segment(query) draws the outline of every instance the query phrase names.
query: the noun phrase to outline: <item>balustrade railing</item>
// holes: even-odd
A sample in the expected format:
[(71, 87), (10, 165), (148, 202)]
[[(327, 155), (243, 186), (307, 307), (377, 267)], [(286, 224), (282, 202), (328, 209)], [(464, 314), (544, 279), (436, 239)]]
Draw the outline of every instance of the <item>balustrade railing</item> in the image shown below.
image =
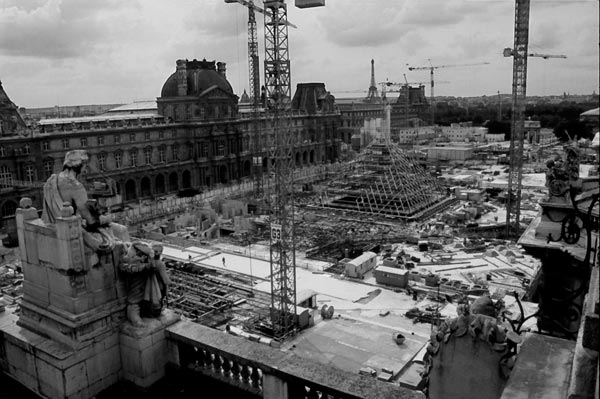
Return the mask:
[(317, 399), (421, 399), (426, 398), (422, 392), (406, 389), (394, 384), (379, 381), (374, 378), (346, 372), (330, 366), (314, 362), (290, 352), (285, 352), (263, 343), (256, 342), (184, 320), (167, 329), (167, 338), (173, 351), (171, 358), (175, 360), (179, 369), (215, 379), (253, 395), (264, 398)]

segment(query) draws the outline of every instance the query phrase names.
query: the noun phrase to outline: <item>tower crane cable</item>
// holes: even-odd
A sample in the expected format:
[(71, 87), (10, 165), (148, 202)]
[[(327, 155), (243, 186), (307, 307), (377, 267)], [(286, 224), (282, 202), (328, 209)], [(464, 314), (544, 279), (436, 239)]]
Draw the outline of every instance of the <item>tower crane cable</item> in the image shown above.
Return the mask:
[(430, 77), (431, 91), (430, 95), (431, 99), (431, 113), (432, 125), (435, 125), (435, 107), (434, 84), (434, 70), (436, 69), (454, 67), (462, 67), (471, 66), (486, 65), (490, 63), (488, 62), (461, 64), (433, 65), (432, 66), (430, 60), (428, 60), (430, 64), (429, 66), (408, 67), (409, 71), (418, 70), (430, 70)]

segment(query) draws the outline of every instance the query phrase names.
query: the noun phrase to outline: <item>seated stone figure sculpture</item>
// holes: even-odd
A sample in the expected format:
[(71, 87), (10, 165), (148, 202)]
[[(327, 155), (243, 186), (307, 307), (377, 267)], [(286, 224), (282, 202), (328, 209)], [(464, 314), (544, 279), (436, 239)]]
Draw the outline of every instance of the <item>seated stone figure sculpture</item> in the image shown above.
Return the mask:
[(67, 152), (63, 165), (63, 169), (60, 173), (52, 175), (44, 185), (44, 200), (42, 218), (46, 223), (54, 223), (64, 203), (67, 203), (73, 207), (75, 214), (81, 216), (82, 222), (84, 243), (96, 253), (106, 253), (112, 251), (118, 241), (130, 241), (129, 235), (126, 227), (112, 222), (108, 216), (100, 214), (94, 201), (89, 199), (85, 187), (78, 179), (86, 167), (88, 159), (87, 153), (83, 150), (75, 150)]
[(134, 326), (139, 327), (143, 325), (141, 317), (156, 317), (160, 315), (168, 286), (170, 282), (164, 265), (160, 258), (163, 246), (157, 245), (151, 246), (142, 242), (131, 242), (126, 226), (111, 221), (110, 217), (101, 213), (94, 200), (90, 200), (84, 186), (78, 179), (85, 169), (88, 159), (87, 153), (83, 150), (73, 150), (66, 153), (62, 171), (51, 176), (44, 185), (44, 200), (42, 218), (46, 223), (54, 223), (61, 213), (61, 209), (65, 203), (73, 207), (75, 214), (81, 217), (82, 227), (81, 231), (86, 248), (92, 251), (93, 264), (99, 261), (97, 254), (112, 254), (112, 260), (121, 272), (121, 276), (125, 279), (127, 294), (127, 317)]

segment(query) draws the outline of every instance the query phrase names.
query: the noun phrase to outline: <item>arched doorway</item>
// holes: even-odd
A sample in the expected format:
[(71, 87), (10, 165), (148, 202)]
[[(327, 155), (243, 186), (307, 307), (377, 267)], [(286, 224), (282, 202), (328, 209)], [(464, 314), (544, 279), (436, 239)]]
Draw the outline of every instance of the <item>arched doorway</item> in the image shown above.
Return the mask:
[(222, 183), (227, 183), (228, 181), (228, 169), (226, 165), (221, 165), (219, 169), (219, 175), (221, 184)]
[(169, 176), (169, 191), (176, 191), (179, 189), (178, 184), (178, 177), (177, 172), (172, 172)]
[(136, 186), (136, 182), (132, 179), (128, 179), (125, 185), (125, 199), (126, 201), (133, 200), (137, 199)]
[(308, 153), (309, 152), (305, 151), (303, 153), (302, 159), (303, 157), (303, 163), (304, 165), (308, 164)]
[(151, 181), (149, 177), (143, 177), (141, 181), (141, 197), (147, 197), (151, 195), (152, 194), (151, 189)]
[(182, 178), (182, 183), (183, 189), (186, 189), (191, 188), (192, 184), (191, 183), (191, 173), (189, 170), (185, 170), (183, 173)]
[(157, 174), (155, 181), (155, 185), (156, 193), (159, 194), (164, 194), (165, 192), (165, 180), (164, 175), (160, 174), (158, 176)]
[(315, 155), (314, 150), (311, 150), (310, 153), (310, 164), (314, 164), (315, 162)]

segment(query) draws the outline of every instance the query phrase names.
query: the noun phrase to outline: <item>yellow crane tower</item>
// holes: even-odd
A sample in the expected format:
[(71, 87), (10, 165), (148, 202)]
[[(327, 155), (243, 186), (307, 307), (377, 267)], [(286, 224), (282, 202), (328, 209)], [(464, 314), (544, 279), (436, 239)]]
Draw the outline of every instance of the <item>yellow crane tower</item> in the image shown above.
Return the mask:
[(484, 65), (489, 64), (489, 62), (482, 62), (480, 63), (462, 64), (440, 65), (433, 66), (430, 62), (430, 66), (408, 67), (409, 71), (418, 70), (429, 70), (430, 72), (431, 94), (430, 92), (431, 104), (431, 114), (432, 124), (435, 124), (435, 112), (434, 81), (434, 70), (436, 69), (454, 67), (462, 67)]

